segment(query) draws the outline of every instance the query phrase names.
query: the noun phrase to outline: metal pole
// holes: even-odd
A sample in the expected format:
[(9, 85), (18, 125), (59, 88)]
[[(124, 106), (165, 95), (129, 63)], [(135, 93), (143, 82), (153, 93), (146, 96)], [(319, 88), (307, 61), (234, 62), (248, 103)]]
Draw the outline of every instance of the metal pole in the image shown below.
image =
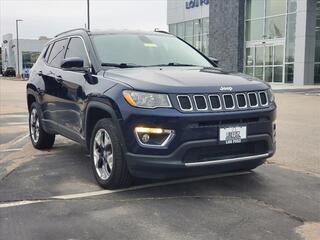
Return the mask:
[(90, 7), (89, 0), (87, 0), (87, 22), (88, 30), (90, 30)]
[(16, 42), (17, 48), (16, 47), (17, 53), (17, 77), (20, 77), (20, 66), (19, 51), (19, 41), (18, 28), (18, 24), (19, 20), (16, 20), (16, 38), (17, 44)]

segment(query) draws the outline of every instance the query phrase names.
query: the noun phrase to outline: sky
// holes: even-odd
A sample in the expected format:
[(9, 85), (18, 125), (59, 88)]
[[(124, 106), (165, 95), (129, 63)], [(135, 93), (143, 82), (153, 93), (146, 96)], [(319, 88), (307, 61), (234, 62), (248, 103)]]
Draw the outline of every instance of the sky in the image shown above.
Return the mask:
[[(29, 38), (36, 39), (40, 36), (52, 37), (61, 32), (74, 28), (84, 27), (87, 20), (86, 10), (87, 0), (0, 0), (0, 36), (9, 33), (13, 33), (15, 39), (15, 19), (24, 19), (19, 24), (19, 38)], [(153, 30), (156, 28), (167, 30), (166, 18), (167, 6), (167, 0), (90, 0), (90, 21), (91, 29), (120, 29), (143, 30)]]

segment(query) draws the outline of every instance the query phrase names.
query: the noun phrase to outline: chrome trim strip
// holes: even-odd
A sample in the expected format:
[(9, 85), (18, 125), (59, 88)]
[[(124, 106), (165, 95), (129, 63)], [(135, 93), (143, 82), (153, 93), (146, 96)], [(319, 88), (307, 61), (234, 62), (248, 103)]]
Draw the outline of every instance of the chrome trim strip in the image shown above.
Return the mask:
[[(204, 95), (193, 95), (193, 99), (195, 104), (196, 110), (201, 111), (207, 111), (208, 110), (208, 106), (207, 101)], [(205, 109), (200, 109), (198, 108), (196, 99), (195, 98), (198, 97), (202, 97), (204, 99), (206, 107)]]
[[(259, 92), (258, 92), (260, 104), (262, 106), (268, 106), (269, 104), (268, 96), (266, 92), (267, 91), (261, 91)], [(266, 104), (262, 104), (260, 93), (261, 95), (261, 93), (265, 95), (266, 99)]]
[[(208, 95), (210, 106), (213, 111), (217, 111), (222, 109), (222, 104), (220, 96), (217, 94), (210, 94), (212, 95)], [(216, 95), (218, 97), (220, 105), (220, 108), (213, 108), (210, 98), (211, 96), (215, 97)]]
[[(233, 94), (223, 94), (222, 96), (224, 104), (225, 109), (230, 110), (235, 109), (235, 103)], [(230, 95), (232, 99), (233, 105), (233, 106), (234, 107), (228, 108), (226, 106), (225, 96), (227, 96)]]
[[(259, 100), (257, 95), (256, 92), (250, 92), (246, 95), (248, 95), (248, 99), (250, 107), (255, 108), (259, 106)], [(251, 103), (250, 96), (252, 94), (254, 94), (256, 98), (257, 104), (256, 105), (252, 105)]]
[(200, 162), (189, 163), (185, 163), (185, 166), (188, 167), (196, 167), (203, 166), (216, 165), (232, 163), (244, 161), (247, 161), (260, 158), (265, 158), (269, 157), (269, 153), (265, 153), (265, 154), (254, 155), (252, 156), (242, 157), (226, 159), (210, 161)]
[[(237, 104), (237, 107), (240, 109), (244, 109), (248, 107), (247, 100), (247, 98), (245, 94), (243, 93), (236, 93), (235, 96)], [(243, 95), (245, 100), (245, 106), (241, 107), (240, 108), (237, 96), (239, 95)]]
[[(191, 99), (189, 95), (177, 95), (177, 99), (179, 106), (182, 111), (193, 111), (193, 105)], [(189, 100), (191, 108), (190, 109), (186, 109), (182, 108), (179, 98), (180, 97), (187, 97)]]

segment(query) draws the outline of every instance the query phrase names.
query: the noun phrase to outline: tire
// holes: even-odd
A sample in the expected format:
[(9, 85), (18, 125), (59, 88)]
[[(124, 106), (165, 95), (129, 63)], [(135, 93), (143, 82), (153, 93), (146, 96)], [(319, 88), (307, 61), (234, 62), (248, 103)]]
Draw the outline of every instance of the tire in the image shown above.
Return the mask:
[(53, 145), (55, 140), (55, 134), (50, 134), (45, 131), (42, 126), (41, 115), (39, 104), (36, 103), (36, 102), (32, 103), (32, 104), (30, 108), (29, 115), (29, 132), (31, 141), (34, 148), (39, 149), (48, 149), (52, 148)]
[(96, 180), (101, 187), (108, 189), (114, 189), (127, 187), (131, 185), (133, 179), (128, 170), (127, 163), (124, 157), (118, 132), (113, 122), (109, 119), (100, 119), (96, 124), (92, 133), (90, 141), (90, 152), (92, 167), (93, 172)]

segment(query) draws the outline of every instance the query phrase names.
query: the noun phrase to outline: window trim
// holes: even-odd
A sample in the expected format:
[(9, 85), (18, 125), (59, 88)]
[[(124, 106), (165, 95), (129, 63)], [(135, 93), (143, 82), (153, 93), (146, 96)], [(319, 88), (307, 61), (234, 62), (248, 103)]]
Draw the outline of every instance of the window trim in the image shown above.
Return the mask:
[[(47, 59), (46, 60), (46, 64), (47, 66), (59, 69), (61, 69), (60, 67), (52, 66), (49, 62), (49, 60), (48, 62), (50, 55), (51, 57), (52, 50), (55, 44), (60, 41), (66, 40), (68, 43), (68, 38), (66, 37), (58, 39), (57, 39), (50, 43), (52, 45), (50, 50), (50, 54), (49, 54)], [(67, 49), (64, 49), (64, 54), (66, 50)]]
[[(69, 44), (71, 38), (75, 38), (76, 37), (82, 39), (83, 44), (85, 48), (86, 53), (88, 58), (89, 66), (89, 70), (92, 74), (92, 62), (90, 58), (88, 50), (84, 40), (82, 36), (78, 35), (69, 35), (71, 36), (62, 37), (54, 40), (49, 43), (50, 46), (51, 44), (50, 54), (48, 56), (52, 55), (51, 54), (51, 52), (55, 43), (62, 40), (67, 40), (67, 46), (64, 53), (64, 59), (65, 57), (66, 51)], [(45, 63), (48, 67), (52, 67), (58, 69), (62, 69), (59, 67), (55, 67), (50, 65), (46, 59)]]
[(68, 42), (67, 47), (64, 54), (64, 58), (65, 60), (66, 56), (69, 46), (71, 42), (72, 38), (78, 38), (82, 40), (82, 44), (86, 53), (87, 57), (88, 65), (90, 66), (88, 66), (91, 70), (92, 66), (91, 61), (89, 56), (88, 51), (83, 38), (80, 36), (70, 36)]

